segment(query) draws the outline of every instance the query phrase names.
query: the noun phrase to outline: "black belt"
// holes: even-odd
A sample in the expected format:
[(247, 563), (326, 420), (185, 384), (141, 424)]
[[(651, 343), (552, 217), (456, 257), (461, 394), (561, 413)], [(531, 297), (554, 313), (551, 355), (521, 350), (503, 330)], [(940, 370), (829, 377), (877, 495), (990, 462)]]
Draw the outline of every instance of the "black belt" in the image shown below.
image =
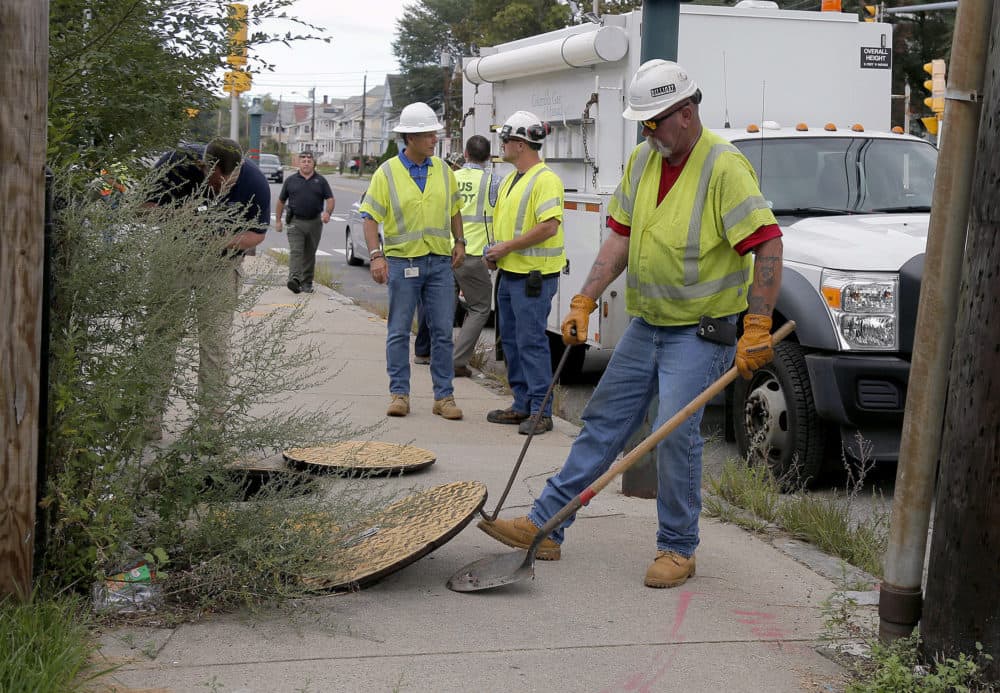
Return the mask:
[[(508, 271), (509, 270), (500, 269), (499, 271), (501, 275), (517, 279), (525, 279), (529, 276), (528, 273), (520, 273)], [(559, 277), (560, 273), (559, 271), (542, 275), (542, 279), (550, 279)]]
[(295, 214), (293, 212), (293, 218), (295, 218), (307, 221), (311, 221), (319, 218), (322, 214), (318, 214), (311, 216), (306, 216)]

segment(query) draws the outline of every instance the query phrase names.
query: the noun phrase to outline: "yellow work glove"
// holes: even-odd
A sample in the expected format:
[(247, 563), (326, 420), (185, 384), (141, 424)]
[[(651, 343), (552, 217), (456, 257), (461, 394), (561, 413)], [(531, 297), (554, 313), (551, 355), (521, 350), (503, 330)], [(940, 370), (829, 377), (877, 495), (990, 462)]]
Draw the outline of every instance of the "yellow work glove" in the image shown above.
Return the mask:
[(770, 332), (772, 321), (770, 317), (749, 313), (744, 316), (743, 323), (743, 334), (738, 342), (735, 363), (740, 375), (745, 379), (750, 379), (753, 371), (770, 362), (773, 358), (772, 338)]
[(570, 302), (570, 311), (561, 326), (561, 330), (564, 344), (569, 346), (586, 343), (588, 332), (589, 314), (597, 308), (597, 302), (588, 296), (581, 294), (576, 294)]

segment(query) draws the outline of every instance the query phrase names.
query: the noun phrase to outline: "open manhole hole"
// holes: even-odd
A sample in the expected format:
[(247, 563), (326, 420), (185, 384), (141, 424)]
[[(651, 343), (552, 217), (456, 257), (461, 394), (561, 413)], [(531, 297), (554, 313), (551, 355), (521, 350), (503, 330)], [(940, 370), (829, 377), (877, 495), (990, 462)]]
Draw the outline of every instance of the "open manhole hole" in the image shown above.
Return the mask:
[(316, 478), (304, 472), (288, 468), (282, 458), (276, 457), (270, 459), (238, 460), (205, 479), (205, 486), (209, 488), (221, 486), (233, 486), (238, 489), (243, 501), (250, 501), (260, 496), (271, 495), (294, 496), (303, 495), (316, 490), (319, 484)]
[(487, 496), (486, 486), (480, 482), (467, 481), (445, 484), (406, 497), (393, 503), (367, 520), (349, 529), (335, 532), (331, 544), (331, 567), (329, 571), (302, 577), (303, 583), (316, 590), (344, 590), (364, 587), (418, 560), (456, 536), (483, 507)]
[(426, 468), (437, 460), (433, 452), (413, 446), (373, 441), (343, 441), (329, 445), (290, 449), (283, 453), (286, 460), (296, 468), (317, 472), (326, 472), (344, 475), (374, 475), (397, 474), (416, 471)]

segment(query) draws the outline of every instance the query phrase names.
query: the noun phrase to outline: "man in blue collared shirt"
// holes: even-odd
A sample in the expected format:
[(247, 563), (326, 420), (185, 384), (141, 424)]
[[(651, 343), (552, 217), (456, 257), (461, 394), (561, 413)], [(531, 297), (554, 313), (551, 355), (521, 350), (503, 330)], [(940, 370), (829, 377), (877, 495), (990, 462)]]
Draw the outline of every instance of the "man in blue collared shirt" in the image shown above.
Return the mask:
[[(454, 310), (454, 281), (452, 269), (461, 265), (465, 254), (460, 198), (454, 173), (433, 153), (437, 140), (436, 131), (441, 128), (436, 115), (425, 103), (415, 103), (404, 108), (395, 131), (403, 134), (404, 148), (400, 155), (384, 162), (375, 173), (361, 205), (366, 240), (371, 251), (371, 276), (378, 283), (389, 283), (389, 307), (386, 357), (391, 399), (387, 416), (405, 416), (410, 412), (409, 391), (409, 344), (412, 321), (419, 302), (426, 306), (431, 336), (431, 372), (435, 401), (432, 412), (446, 419), (462, 419), (462, 413), (453, 398), (452, 325)], [(380, 222), (384, 228), (383, 250), (378, 250), (378, 229)]]

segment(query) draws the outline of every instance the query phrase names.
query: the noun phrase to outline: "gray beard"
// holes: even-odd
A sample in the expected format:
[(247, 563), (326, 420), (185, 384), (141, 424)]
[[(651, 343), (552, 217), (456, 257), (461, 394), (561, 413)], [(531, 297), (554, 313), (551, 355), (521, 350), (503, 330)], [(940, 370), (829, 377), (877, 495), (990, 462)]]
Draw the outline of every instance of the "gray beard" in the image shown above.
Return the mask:
[(668, 158), (673, 154), (673, 150), (655, 139), (651, 136), (647, 136), (646, 139), (648, 146), (664, 158)]

